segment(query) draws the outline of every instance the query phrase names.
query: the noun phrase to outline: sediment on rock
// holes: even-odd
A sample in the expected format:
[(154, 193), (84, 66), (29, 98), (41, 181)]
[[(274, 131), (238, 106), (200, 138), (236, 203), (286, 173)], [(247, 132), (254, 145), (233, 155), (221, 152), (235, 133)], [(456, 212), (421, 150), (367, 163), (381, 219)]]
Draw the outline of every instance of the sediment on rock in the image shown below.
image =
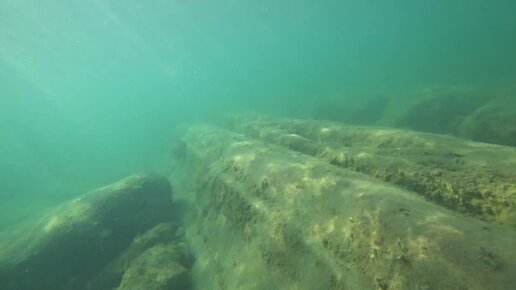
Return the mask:
[[(514, 273), (516, 257), (514, 246), (516, 234), (511, 227), (489, 223), (476, 219), (455, 214), (401, 188), (381, 182), (366, 175), (337, 167), (319, 159), (277, 146), (268, 144), (220, 128), (195, 126), (188, 129), (183, 139), (185, 146), (181, 160), (181, 176), (189, 175), (182, 186), (188, 189), (188, 197), (197, 209), (188, 221), (186, 236), (198, 259), (192, 272), (200, 289), (408, 289), (510, 289), (516, 282)], [(391, 138), (392, 142), (401, 142), (396, 138)]]
[(21, 234), (20, 238), (14, 241), (16, 247), (11, 248), (7, 256), (0, 261), (0, 289), (50, 289), (54, 290), (65, 289), (88, 289), (89, 282), (95, 278), (106, 264), (119, 255), (132, 243), (134, 238), (160, 222), (169, 221), (173, 213), (171, 188), (167, 178), (154, 175), (136, 175), (84, 195), (64, 205)]
[(366, 174), (380, 180), (394, 184), (423, 196), (428, 200), (453, 210), (483, 219), (507, 224), (516, 225), (516, 148), (468, 141), (447, 136), (388, 128), (378, 128), (362, 126), (353, 126), (334, 122), (277, 118), (266, 116), (234, 116), (228, 120), (228, 128), (235, 131), (266, 142), (282, 146), (301, 153), (310, 155), (337, 166)]

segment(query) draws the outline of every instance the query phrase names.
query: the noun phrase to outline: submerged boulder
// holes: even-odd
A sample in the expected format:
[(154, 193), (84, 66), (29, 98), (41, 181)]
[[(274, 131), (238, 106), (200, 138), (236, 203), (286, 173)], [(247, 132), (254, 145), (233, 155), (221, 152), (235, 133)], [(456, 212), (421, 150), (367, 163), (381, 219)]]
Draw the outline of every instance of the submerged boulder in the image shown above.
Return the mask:
[(462, 95), (453, 95), (449, 96), (438, 96), (422, 99), (409, 108), (408, 112), (398, 122), (398, 126), (420, 131), (436, 133), (448, 134), (476, 141), (494, 144), (516, 146), (516, 130), (513, 124), (516, 122), (516, 112), (513, 110), (516, 105), (516, 97), (512, 96), (508, 97), (494, 97)]
[(456, 134), (458, 127), (465, 117), (473, 112), (477, 108), (483, 105), (488, 98), (484, 96), (454, 95), (440, 95), (427, 98), (422, 98), (416, 102), (410, 107), (405, 115), (398, 122), (398, 126), (420, 131), (436, 133), (451, 134)]
[(459, 128), (459, 136), (477, 141), (512, 146), (516, 146), (516, 113), (514, 108), (516, 108), (516, 97), (510, 97), (512, 98), (499, 99), (491, 102), (477, 109), (464, 119)]
[(172, 204), (171, 186), (166, 178), (156, 175), (135, 175), (112, 184), (95, 190), (65, 204), (22, 233), (22, 236), (10, 250), (8, 256), (0, 261), (0, 289), (14, 289), (55, 290), (64, 289), (89, 289), (88, 284), (108, 262), (122, 253), (132, 242), (135, 237), (161, 222), (170, 220), (173, 211)]

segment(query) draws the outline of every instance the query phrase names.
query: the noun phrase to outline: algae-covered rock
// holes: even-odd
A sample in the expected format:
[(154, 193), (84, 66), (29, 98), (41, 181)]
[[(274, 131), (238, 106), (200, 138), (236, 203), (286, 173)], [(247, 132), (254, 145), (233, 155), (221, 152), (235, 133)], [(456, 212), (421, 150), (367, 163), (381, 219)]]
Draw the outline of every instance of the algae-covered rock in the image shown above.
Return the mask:
[(129, 246), (135, 237), (157, 224), (170, 219), (172, 211), (171, 187), (166, 178), (155, 175), (136, 175), (88, 193), (64, 205), (21, 234), (22, 236), (9, 251), (9, 256), (0, 261), (0, 289), (50, 289), (54, 290), (65, 289), (88, 289), (88, 281), (94, 278), (105, 265)]
[[(441, 289), (496, 290), (511, 289), (516, 283), (514, 272), (516, 265), (516, 233), (512, 227), (487, 222), (461, 215), (427, 201), (411, 192), (359, 173), (330, 164), (323, 160), (219, 128), (195, 126), (188, 129), (183, 139), (186, 147), (180, 174), (189, 178), (175, 181), (188, 191), (187, 198), (196, 206), (186, 225), (186, 237), (196, 256), (192, 274), (199, 289), (331, 289), (359, 289), (366, 290), (389, 289), (405, 290), (422, 289)], [(392, 144), (399, 144), (403, 139), (391, 138)]]
[(181, 263), (188, 259), (187, 257), (192, 255), (184, 244), (169, 243), (167, 244), (159, 244), (146, 250), (131, 262), (129, 267), (124, 274), (120, 285), (116, 290), (139, 290), (143, 289), (164, 290), (188, 290), (191, 284), (188, 269)]
[(188, 246), (183, 240), (183, 231), (180, 225), (176, 220), (171, 222), (161, 223), (150, 229), (144, 233), (135, 237), (131, 245), (124, 249), (122, 253), (110, 261), (93, 279), (88, 282), (90, 289), (127, 289), (172, 289), (190, 289), (185, 286), (184, 288), (173, 288), (175, 284), (190, 285), (189, 275), (189, 271), (195, 260)]
[(134, 238), (131, 244), (127, 247), (117, 256), (110, 261), (89, 283), (93, 289), (115, 289), (120, 283), (124, 274), (135, 259), (148, 249), (160, 244), (167, 244), (181, 239), (177, 235), (179, 224), (175, 221), (170, 221), (172, 222), (161, 223), (146, 231), (145, 233), (139, 234)]
[[(433, 202), (451, 209), (483, 219), (516, 225), (516, 148), (473, 142), (447, 136), (403, 130), (362, 126), (353, 126), (334, 122), (277, 118), (265, 116), (236, 116), (228, 122), (228, 127), (247, 136), (292, 149), (303, 154), (307, 154), (334, 165), (369, 175), (380, 180), (394, 184), (420, 195)], [(288, 140), (295, 140), (295, 147), (288, 144)], [(303, 146), (296, 145), (298, 140), (303, 140)]]

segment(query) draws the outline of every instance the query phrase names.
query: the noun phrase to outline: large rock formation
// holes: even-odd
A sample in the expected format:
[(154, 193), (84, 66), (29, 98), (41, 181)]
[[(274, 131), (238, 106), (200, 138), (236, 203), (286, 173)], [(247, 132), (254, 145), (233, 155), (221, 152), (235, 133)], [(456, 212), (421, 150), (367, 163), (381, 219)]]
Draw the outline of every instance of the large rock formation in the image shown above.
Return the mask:
[[(417, 194), (357, 172), (331, 164), (323, 159), (315, 158), (301, 152), (318, 153), (319, 147), (306, 135), (281, 134), (296, 151), (266, 143), (219, 128), (195, 126), (186, 130), (180, 155), (177, 160), (179, 173), (175, 183), (183, 182), (184, 197), (197, 207), (186, 225), (186, 236), (196, 256), (193, 274), (199, 289), (361, 289), (365, 290), (390, 289), (466, 289), (470, 290), (497, 289), (511, 289), (516, 283), (514, 272), (516, 265), (516, 234), (513, 227), (495, 224), (462, 215), (425, 200)], [(394, 153), (409, 139), (391, 137), (381, 142)], [(454, 163), (469, 154), (451, 149), (443, 153)], [(439, 145), (413, 135), (416, 143), (427, 149)], [(333, 133), (336, 127), (322, 128), (314, 127), (314, 132)], [(359, 154), (359, 147), (354, 158), (370, 158), (370, 153)], [(384, 136), (397, 132), (379, 130), (376, 136)], [(366, 132), (362, 137), (374, 143), (373, 137)], [(403, 152), (398, 152), (399, 164), (404, 164)], [(345, 162), (347, 154), (335, 163)], [(423, 155), (421, 162), (432, 162)], [(476, 145), (470, 144), (467, 148), (474, 150)], [(346, 134), (340, 142), (346, 142)]]

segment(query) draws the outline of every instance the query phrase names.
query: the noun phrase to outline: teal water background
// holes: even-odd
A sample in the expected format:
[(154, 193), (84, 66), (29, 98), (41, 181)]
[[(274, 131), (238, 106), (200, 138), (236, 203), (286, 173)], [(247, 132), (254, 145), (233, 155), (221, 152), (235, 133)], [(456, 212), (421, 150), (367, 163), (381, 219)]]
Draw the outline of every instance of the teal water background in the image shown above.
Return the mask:
[(516, 84), (516, 1), (457, 0), (453, 1), (353, 1), (191, 0), (104, 1), (98, 0), (0, 0), (0, 230), (21, 221), (42, 209), (104, 183), (141, 171), (166, 172), (175, 126), (181, 122), (202, 120), (212, 121), (229, 112), (252, 111), (298, 117), (325, 117), (325, 109), (334, 105), (351, 107), (388, 97), (391, 115), (408, 102), (433, 94), (514, 95)]

